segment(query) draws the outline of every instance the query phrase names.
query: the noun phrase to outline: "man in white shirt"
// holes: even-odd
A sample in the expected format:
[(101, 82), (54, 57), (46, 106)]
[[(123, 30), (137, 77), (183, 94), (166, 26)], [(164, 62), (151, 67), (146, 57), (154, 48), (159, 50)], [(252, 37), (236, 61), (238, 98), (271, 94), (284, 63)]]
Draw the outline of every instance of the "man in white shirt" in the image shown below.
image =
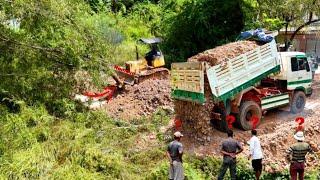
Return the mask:
[(256, 130), (252, 130), (251, 132), (252, 136), (248, 143), (250, 144), (250, 153), (248, 159), (252, 158), (252, 166), (255, 172), (256, 180), (259, 180), (262, 170), (262, 163), (263, 155), (261, 146), (260, 141), (257, 136), (257, 132)]

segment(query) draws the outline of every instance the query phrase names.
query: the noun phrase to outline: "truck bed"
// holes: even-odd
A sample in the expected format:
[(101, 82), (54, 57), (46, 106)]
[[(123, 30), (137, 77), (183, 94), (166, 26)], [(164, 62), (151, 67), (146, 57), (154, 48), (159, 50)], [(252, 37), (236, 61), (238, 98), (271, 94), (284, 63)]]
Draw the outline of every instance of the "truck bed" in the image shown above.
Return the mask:
[(223, 101), (230, 99), (243, 90), (260, 82), (261, 79), (268, 77), (271, 73), (276, 73), (280, 71), (280, 63), (275, 41), (272, 41), (253, 50), (229, 60), (223, 65), (210, 66), (203, 62), (196, 62), (174, 63), (172, 65), (172, 79), (171, 77), (172, 85), (172, 97), (175, 99), (190, 101), (204, 104), (205, 101), (204, 96), (204, 78), (207, 76), (214, 99), (218, 101)]

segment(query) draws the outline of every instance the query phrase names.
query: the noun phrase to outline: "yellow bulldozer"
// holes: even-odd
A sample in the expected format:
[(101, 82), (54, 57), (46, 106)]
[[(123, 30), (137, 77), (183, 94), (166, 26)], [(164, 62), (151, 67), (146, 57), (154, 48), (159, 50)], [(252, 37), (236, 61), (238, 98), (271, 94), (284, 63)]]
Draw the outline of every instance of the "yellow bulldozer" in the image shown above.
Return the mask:
[(153, 78), (161, 78), (168, 77), (169, 73), (168, 69), (164, 68), (165, 64), (164, 57), (158, 45), (162, 40), (159, 38), (152, 38), (148, 39), (144, 38), (140, 38), (138, 42), (143, 43), (149, 45), (150, 51), (146, 53), (144, 57), (139, 57), (138, 46), (136, 46), (136, 61), (128, 61), (125, 63), (125, 67), (123, 67), (116, 65), (114, 67), (118, 80), (126, 84), (134, 85), (146, 79)]

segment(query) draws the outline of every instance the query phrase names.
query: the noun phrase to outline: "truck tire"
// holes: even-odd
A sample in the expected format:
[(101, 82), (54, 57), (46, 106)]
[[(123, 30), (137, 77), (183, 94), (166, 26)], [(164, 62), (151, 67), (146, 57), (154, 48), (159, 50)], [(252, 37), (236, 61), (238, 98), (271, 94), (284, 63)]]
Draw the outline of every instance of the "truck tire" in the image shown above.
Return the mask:
[(306, 96), (304, 92), (300, 91), (295, 91), (297, 92), (294, 92), (291, 103), (290, 108), (291, 112), (295, 114), (298, 113), (302, 112), (305, 106), (306, 102)]
[(260, 107), (256, 102), (252, 101), (245, 101), (241, 103), (240, 107), (240, 111), (238, 116), (237, 121), (241, 129), (242, 128), (244, 130), (251, 130), (253, 127), (252, 117), (255, 116), (259, 119), (258, 120), (255, 125), (257, 127), (260, 123), (260, 121), (262, 116), (262, 112)]

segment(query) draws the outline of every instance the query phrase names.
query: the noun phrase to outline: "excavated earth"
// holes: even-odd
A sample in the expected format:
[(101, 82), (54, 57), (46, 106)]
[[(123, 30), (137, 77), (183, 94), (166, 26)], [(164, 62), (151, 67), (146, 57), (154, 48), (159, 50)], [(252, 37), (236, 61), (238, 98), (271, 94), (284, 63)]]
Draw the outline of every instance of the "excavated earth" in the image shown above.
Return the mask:
[(170, 82), (168, 78), (156, 79), (158, 78), (152, 78), (154, 79), (149, 79), (142, 82), (133, 86), (126, 86), (125, 90), (119, 92), (111, 101), (106, 104), (105, 108), (108, 114), (113, 117), (128, 120), (136, 119), (143, 116), (147, 116), (155, 112), (158, 108), (169, 109), (173, 111), (173, 103), (170, 97), (171, 88), (170, 87)]

